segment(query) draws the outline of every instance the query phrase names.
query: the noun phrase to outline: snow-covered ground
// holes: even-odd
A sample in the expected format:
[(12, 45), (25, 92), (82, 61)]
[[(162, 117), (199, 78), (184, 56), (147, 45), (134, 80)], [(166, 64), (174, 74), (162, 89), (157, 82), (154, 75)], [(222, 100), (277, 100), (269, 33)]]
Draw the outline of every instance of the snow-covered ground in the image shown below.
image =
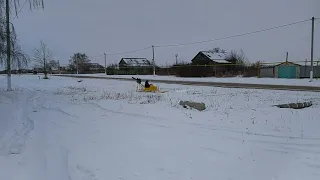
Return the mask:
[[(102, 180), (106, 179), (123, 180), (148, 180), (152, 179), (195, 180), (213, 179), (226, 180), (299, 180), (303, 179), (316, 180), (320, 179), (320, 113), (319, 109), (320, 94), (313, 92), (303, 92), (264, 90), (234, 89), (161, 84), (156, 84), (169, 93), (159, 94), (135, 92), (135, 82), (110, 80), (86, 79), (79, 83), (77, 79), (53, 76), (48, 80), (39, 80), (37, 76), (13, 76), (14, 92), (5, 92), (5, 76), (0, 76), (0, 179), (29, 180)], [(280, 109), (272, 105), (299, 101), (313, 101), (314, 105), (309, 108), (297, 110), (291, 109)], [(179, 100), (193, 100), (206, 103), (207, 109), (202, 112), (190, 109), (185, 109), (179, 106)]]
[[(162, 80), (183, 81), (187, 81), (208, 82), (214, 82), (235, 83), (256, 84), (263, 84), (280, 85), (284, 85), (305, 86), (313, 86), (320, 87), (320, 79), (316, 79), (315, 77), (311, 83), (309, 78), (303, 79), (289, 79), (271, 78), (267, 78), (245, 77), (238, 77), (218, 78), (214, 77), (194, 78), (185, 78), (173, 76), (164, 76), (142, 75), (115, 75), (95, 74), (79, 74), (79, 76), (96, 76), (100, 77), (117, 78), (132, 79), (132, 77), (138, 77), (142, 79), (153, 80)], [(77, 76), (77, 74), (71, 74), (69, 75)]]

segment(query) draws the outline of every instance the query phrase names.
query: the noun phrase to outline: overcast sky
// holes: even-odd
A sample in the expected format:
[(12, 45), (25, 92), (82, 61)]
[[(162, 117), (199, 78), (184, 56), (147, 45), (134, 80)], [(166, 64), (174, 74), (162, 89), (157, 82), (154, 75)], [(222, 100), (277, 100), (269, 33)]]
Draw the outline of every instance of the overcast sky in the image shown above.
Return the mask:
[[(176, 44), (213, 39), (267, 28), (312, 18), (312, 16), (320, 18), (320, 0), (50, 0), (45, 0), (45, 10), (30, 11), (27, 5), (22, 10), (17, 18), (12, 21), (15, 25), (22, 47), (27, 53), (31, 53), (32, 49), (39, 46), (41, 39), (47, 44), (54, 54), (55, 58), (63, 64), (67, 64), (69, 57), (74, 53), (78, 52), (85, 53), (93, 57), (92, 61), (104, 65), (103, 52), (110, 53), (130, 51), (156, 45)], [(179, 54), (179, 60), (188, 62), (201, 50), (206, 50), (218, 47), (228, 50), (243, 50), (250, 62), (258, 61), (273, 62), (285, 61), (286, 52), (289, 51), (289, 61), (303, 61), (310, 58), (311, 21), (304, 23), (284, 28), (252, 35), (207, 43), (175, 47), (155, 48), (155, 59), (158, 64), (172, 64), (175, 60), (175, 54)], [(141, 57), (152, 58), (152, 51), (149, 49), (141, 52), (112, 56), (108, 56), (108, 63), (118, 63), (122, 57)], [(315, 37), (315, 58), (320, 58), (320, 22), (316, 22)], [(20, 0), (22, 5), (25, 0)]]

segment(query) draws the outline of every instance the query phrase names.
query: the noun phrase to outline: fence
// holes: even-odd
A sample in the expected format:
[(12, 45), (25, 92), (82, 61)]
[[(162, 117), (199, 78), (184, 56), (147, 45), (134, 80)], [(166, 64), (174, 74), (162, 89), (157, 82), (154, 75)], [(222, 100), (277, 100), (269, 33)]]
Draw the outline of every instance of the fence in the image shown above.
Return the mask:
[[(310, 76), (311, 66), (300, 66), (300, 78), (309, 78)], [(319, 78), (320, 76), (320, 66), (314, 66), (313, 69), (313, 74), (315, 78)]]
[[(274, 71), (274, 67), (279, 64), (284, 62), (275, 62), (271, 63), (257, 63), (250, 65), (228, 64), (220, 64), (202, 65), (184, 64), (180, 64), (169, 66), (156, 66), (156, 75), (170, 76), (187, 77), (233, 77), (237, 76), (250, 77), (275, 77)], [(123, 67), (111, 66), (106, 69), (108, 75), (153, 75), (153, 66), (142, 67)], [(300, 74), (299, 78), (309, 78), (310, 74), (311, 66), (305, 66), (306, 62), (305, 61), (301, 62), (290, 62), (299, 65)], [(92, 70), (84, 72), (80, 71), (79, 70), (79, 74), (105, 73), (104, 67), (99, 69)], [(314, 77), (320, 77), (320, 66), (314, 65)], [(67, 73), (70, 74), (75, 74), (78, 72), (75, 70), (66, 70), (58, 72), (63, 74)]]
[[(156, 67), (156, 75), (164, 75), (186, 77), (210, 77), (214, 76), (219, 77), (229, 77), (241, 75), (246, 77), (257, 76), (258, 74), (258, 68), (253, 66), (243, 66), (236, 64), (220, 65), (222, 64), (210, 65), (198, 65), (184, 64), (182, 65), (176, 65), (164, 67)], [(122, 68), (114, 67), (108, 67), (107, 70), (107, 74), (112, 75), (149, 75), (153, 74), (153, 67), (120, 67)]]
[[(259, 68), (259, 77), (268, 77), (272, 78), (276, 77), (275, 71), (275, 67), (278, 65), (280, 65), (282, 63), (287, 63), (285, 62), (275, 62), (271, 63), (260, 63)], [(298, 61), (294, 62), (287, 62), (290, 63), (293, 65), (295, 65), (298, 67), (299, 73), (298, 78), (309, 78), (310, 76), (311, 66), (311, 62), (309, 61)], [(320, 61), (314, 61), (313, 71), (313, 75), (315, 78), (319, 78), (320, 76)]]

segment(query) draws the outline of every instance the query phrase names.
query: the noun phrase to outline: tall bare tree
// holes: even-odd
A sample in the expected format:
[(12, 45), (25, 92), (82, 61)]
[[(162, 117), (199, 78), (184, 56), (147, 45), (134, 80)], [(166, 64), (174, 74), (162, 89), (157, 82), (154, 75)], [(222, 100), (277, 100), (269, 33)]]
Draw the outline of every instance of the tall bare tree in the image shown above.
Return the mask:
[(81, 72), (85, 72), (89, 70), (90, 66), (90, 64), (89, 64), (91, 61), (85, 53), (75, 53), (71, 58), (69, 61), (69, 65), (70, 69), (75, 70), (77, 70), (77, 73)]
[(208, 52), (213, 53), (221, 53), (226, 54), (226, 50), (222, 49), (218, 47), (217, 47), (215, 48), (214, 48), (210, 50), (208, 50)]
[(45, 43), (42, 41), (40, 42), (40, 46), (39, 48), (35, 48), (33, 52), (33, 59), (37, 64), (38, 66), (42, 67), (44, 72), (45, 78), (45, 79), (49, 78), (47, 76), (48, 71), (48, 67), (50, 66), (46, 65), (53, 60), (53, 56), (52, 53)]
[[(10, 18), (11, 12), (15, 12), (15, 17), (19, 18), (18, 17), (18, 15), (20, 11), (25, 5), (25, 4), (29, 3), (30, 7), (30, 9), (43, 8), (44, 8), (44, 4), (43, 0), (26, 0), (21, 6), (20, 1), (21, 0), (0, 0), (0, 54), (0, 63), (4, 65), (4, 61), (3, 58), (6, 58), (6, 67), (8, 76), (7, 77), (7, 90), (11, 92), (11, 62), (17, 60), (17, 59), (22, 60), (26, 58), (21, 58), (21, 50), (16, 44), (16, 46), (12, 46), (12, 41), (11, 37), (12, 37), (11, 33), (13, 33), (11, 29), (13, 29), (13, 24), (9, 21), (13, 20)], [(16, 53), (14, 54), (19, 55), (20, 58), (11, 58), (11, 56), (13, 56), (14, 49), (19, 51), (20, 53)], [(21, 61), (16, 64), (21, 64)], [(12, 26), (12, 28), (9, 27)]]
[(241, 49), (239, 52), (235, 50), (233, 50), (227, 55), (226, 60), (234, 64), (237, 64), (239, 66), (246, 66), (248, 64), (244, 51)]
[[(18, 69), (21, 69), (28, 66), (29, 58), (27, 54), (23, 52), (19, 44), (15, 30), (14, 26), (12, 24), (12, 28), (10, 36), (11, 46), (11, 66)], [(6, 33), (4, 29), (1, 28), (5, 26), (6, 25), (2, 25), (1, 27), (0, 25), (0, 65), (7, 65), (6, 56), (7, 54)], [(0, 23), (2, 23), (4, 24), (5, 22), (0, 20)]]

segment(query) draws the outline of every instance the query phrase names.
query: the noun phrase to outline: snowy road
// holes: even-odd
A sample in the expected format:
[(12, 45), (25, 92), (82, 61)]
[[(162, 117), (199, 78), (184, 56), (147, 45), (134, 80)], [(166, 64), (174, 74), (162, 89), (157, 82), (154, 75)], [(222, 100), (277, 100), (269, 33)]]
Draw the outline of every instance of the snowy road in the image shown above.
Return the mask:
[[(313, 80), (313, 82), (309, 82), (308, 79), (289, 79), (267, 78), (214, 78), (184, 78), (169, 76), (161, 76), (139, 75), (134, 76), (138, 77), (144, 80), (150, 80), (155, 83), (177, 84), (184, 85), (202, 86), (232, 88), (260, 89), (279, 90), (305, 91), (316, 92), (320, 92), (320, 85), (318, 80)], [(62, 75), (58, 74), (54, 76), (69, 77), (85, 79), (96, 79), (117, 80), (132, 81), (132, 76), (121, 75), (117, 76), (100, 74), (96, 75), (90, 74), (82, 74)], [(287, 80), (288, 82), (284, 81)]]
[[(172, 179), (176, 180), (197, 179), (247, 180), (320, 179), (320, 153), (319, 108), (320, 94), (313, 92), (295, 92), (263, 90), (233, 89), (160, 84), (161, 88), (170, 91), (165, 94), (146, 94), (134, 92), (136, 85), (132, 82), (109, 80), (86, 79), (80, 83), (71, 78), (53, 77), (49, 80), (40, 80), (35, 76), (14, 76), (13, 80), (15, 91), (11, 92), (4, 92), (5, 78), (0, 75), (0, 179), (61, 180), (92, 180), (113, 179), (117, 180), (138, 179)], [(303, 110), (279, 109), (271, 105), (299, 101), (314, 101), (314, 106)], [(205, 102), (208, 110), (202, 112), (184, 109), (179, 106), (179, 100), (195, 100)]]

